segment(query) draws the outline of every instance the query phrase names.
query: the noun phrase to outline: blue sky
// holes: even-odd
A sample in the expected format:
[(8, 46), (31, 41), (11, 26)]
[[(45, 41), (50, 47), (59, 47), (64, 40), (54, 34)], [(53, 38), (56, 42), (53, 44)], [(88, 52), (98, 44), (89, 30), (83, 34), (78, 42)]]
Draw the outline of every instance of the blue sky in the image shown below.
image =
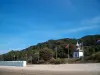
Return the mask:
[(27, 46), (35, 45), (38, 43), (46, 41), (50, 39), (70, 38), (79, 38), (85, 35), (87, 35), (100, 34), (100, 0), (0, 0), (0, 53), (4, 53), (11, 50), (19, 50), (29, 47)]

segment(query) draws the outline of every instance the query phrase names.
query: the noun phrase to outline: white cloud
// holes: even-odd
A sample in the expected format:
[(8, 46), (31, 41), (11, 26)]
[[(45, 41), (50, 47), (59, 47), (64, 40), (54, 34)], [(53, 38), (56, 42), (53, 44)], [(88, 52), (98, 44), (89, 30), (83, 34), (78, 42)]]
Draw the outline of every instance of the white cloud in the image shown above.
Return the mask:
[(93, 26), (87, 26), (75, 28), (70, 29), (66, 31), (62, 31), (65, 32), (66, 32), (66, 34), (79, 32), (87, 30), (95, 29), (99, 27), (100, 27), (99, 25), (95, 25)]
[(81, 21), (82, 26), (83, 25), (88, 24), (86, 25), (91, 25), (95, 24), (93, 25), (100, 23), (100, 16), (96, 16), (98, 17), (95, 17), (91, 19)]

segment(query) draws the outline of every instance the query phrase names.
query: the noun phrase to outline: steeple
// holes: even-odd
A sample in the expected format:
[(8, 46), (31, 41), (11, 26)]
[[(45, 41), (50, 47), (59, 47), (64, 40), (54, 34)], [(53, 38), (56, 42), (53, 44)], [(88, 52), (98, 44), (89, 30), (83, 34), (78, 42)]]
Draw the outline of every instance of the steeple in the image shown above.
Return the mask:
[(78, 40), (76, 46), (80, 47), (79, 46), (79, 45)]

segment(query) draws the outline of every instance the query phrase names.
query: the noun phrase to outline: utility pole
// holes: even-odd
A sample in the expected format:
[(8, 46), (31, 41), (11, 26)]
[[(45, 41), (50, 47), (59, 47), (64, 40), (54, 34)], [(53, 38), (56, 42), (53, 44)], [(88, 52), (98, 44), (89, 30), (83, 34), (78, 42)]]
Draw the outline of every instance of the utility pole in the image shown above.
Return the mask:
[(40, 52), (38, 48), (38, 54), (37, 52), (38, 56), (38, 60), (37, 63), (39, 63), (40, 53)]
[(14, 62), (15, 60), (15, 55), (13, 56), (14, 58)]
[(38, 62), (39, 64), (40, 53), (38, 49)]
[(55, 48), (56, 54), (56, 60), (57, 58), (57, 47)]
[(69, 43), (68, 45), (68, 60), (69, 58)]
[(31, 54), (31, 60), (32, 58), (31, 63), (32, 65), (32, 63), (33, 58)]
[(25, 54), (26, 56), (26, 62), (27, 60), (27, 53)]
[(82, 44), (83, 56), (82, 60), (84, 60), (84, 52), (83, 41)]
[(69, 62), (69, 43), (68, 45), (68, 64)]
[(67, 57), (68, 55), (68, 59), (67, 59), (69, 63), (69, 45), (68, 43), (65, 48), (67, 48), (68, 50), (67, 49), (68, 52)]

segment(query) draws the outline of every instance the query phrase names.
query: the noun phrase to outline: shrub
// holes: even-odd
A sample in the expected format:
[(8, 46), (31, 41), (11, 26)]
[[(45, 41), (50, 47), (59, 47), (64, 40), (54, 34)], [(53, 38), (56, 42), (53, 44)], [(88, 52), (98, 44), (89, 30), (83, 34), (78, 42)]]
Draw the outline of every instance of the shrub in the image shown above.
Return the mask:
[(39, 63), (40, 64), (44, 64), (46, 62), (43, 60), (39, 60), (38, 64)]
[(54, 64), (61, 64), (61, 59), (59, 58), (55, 59), (53, 58), (49, 60), (49, 63)]
[(66, 59), (61, 59), (61, 64), (65, 64), (66, 63)]
[(75, 60), (73, 59), (68, 59), (67, 62), (70, 63), (75, 63)]
[(61, 60), (62, 59), (58, 58), (54, 61), (56, 61), (55, 64), (61, 64)]
[(95, 61), (100, 62), (100, 52), (96, 52), (98, 53), (92, 54), (92, 55), (87, 57), (86, 60), (92, 60), (93, 63)]
[(99, 63), (100, 61), (100, 52), (98, 52), (97, 54), (96, 52), (95, 58)]
[(53, 58), (52, 57), (49, 61), (49, 63), (54, 64), (55, 64), (56, 60)]

